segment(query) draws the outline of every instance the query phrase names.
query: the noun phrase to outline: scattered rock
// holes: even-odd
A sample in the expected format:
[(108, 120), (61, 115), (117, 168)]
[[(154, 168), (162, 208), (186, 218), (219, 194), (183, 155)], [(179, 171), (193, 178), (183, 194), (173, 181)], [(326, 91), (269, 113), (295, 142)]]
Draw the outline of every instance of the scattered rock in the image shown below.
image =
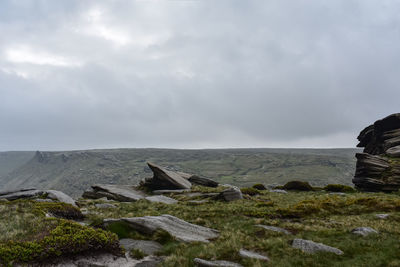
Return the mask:
[(232, 187), (223, 191), (217, 195), (216, 194), (215, 199), (221, 199), (229, 202), (241, 199), (243, 199), (243, 196), (241, 190), (237, 187), (232, 186)]
[(104, 209), (113, 209), (118, 208), (114, 205), (109, 203), (97, 203), (99, 204), (95, 204), (96, 209), (97, 208)]
[(199, 267), (244, 267), (241, 265), (233, 262), (225, 261), (209, 261), (198, 258), (195, 258), (194, 261), (195, 265)]
[(36, 198), (41, 196), (45, 193), (41, 190), (32, 189), (28, 190), (23, 189), (23, 190), (10, 191), (1, 193), (0, 198), (1, 199), (5, 199), (11, 201), (19, 199), (32, 198)]
[(135, 187), (126, 185), (99, 184), (92, 185), (93, 191), (86, 191), (81, 197), (95, 199), (106, 197), (109, 199), (113, 199), (118, 201), (129, 202), (138, 201), (136, 200), (142, 199), (146, 196), (144, 193), (136, 189)]
[(385, 219), (389, 217), (389, 214), (376, 214), (376, 216), (375, 214), (376, 218), (383, 219)]
[(155, 190), (151, 192), (156, 195), (167, 194), (180, 194), (192, 191), (189, 189), (179, 189), (177, 190)]
[(396, 113), (377, 121), (360, 132), (358, 138), (359, 142), (358, 147), (364, 147), (363, 153), (357, 153), (356, 156), (357, 159), (356, 170), (353, 182), (357, 188), (366, 191), (397, 191), (400, 187), (400, 117), (400, 113)]
[(263, 261), (269, 261), (269, 259), (268, 257), (257, 253), (252, 251), (241, 249), (240, 248), (239, 255), (244, 258), (248, 258), (255, 259)]
[(73, 206), (77, 207), (75, 200), (71, 198), (71, 197), (60, 191), (54, 190), (46, 190), (45, 193), (47, 193), (47, 197), (51, 199), (56, 200), (60, 202), (61, 202), (73, 205)]
[(344, 252), (336, 248), (325, 245), (321, 243), (317, 243), (310, 240), (298, 239), (294, 239), (292, 243), (292, 247), (295, 248), (302, 250), (304, 252), (312, 254), (318, 252), (322, 251), (323, 252), (329, 252), (334, 253), (338, 255), (342, 255), (343, 253)]
[(178, 203), (178, 201), (172, 198), (161, 195), (155, 195), (157, 196), (153, 196), (145, 197), (145, 199), (151, 202), (155, 202), (167, 204), (174, 204)]
[(281, 193), (285, 194), (289, 193), (285, 190), (281, 189), (271, 189), (273, 190), (269, 190), (269, 192), (274, 193)]
[(135, 239), (123, 238), (125, 239), (120, 239), (119, 244), (123, 247), (128, 251), (132, 249), (138, 249), (140, 250), (147, 255), (153, 255), (162, 250), (162, 245), (157, 242), (153, 241), (143, 240), (133, 240)]
[(374, 230), (373, 228), (367, 227), (359, 227), (354, 229), (351, 231), (354, 235), (355, 234), (363, 236), (367, 236), (371, 234), (378, 234), (378, 231)]
[(142, 183), (142, 185), (148, 188), (153, 190), (172, 189), (191, 189), (191, 183), (180, 174), (176, 172), (168, 170), (152, 163), (147, 163), (150, 168), (153, 172), (153, 177), (145, 179)]
[(193, 175), (188, 180), (193, 184), (195, 184), (208, 187), (218, 187), (219, 183), (216, 182), (210, 179)]
[(159, 229), (163, 230), (167, 232), (178, 240), (185, 242), (210, 242), (207, 240), (217, 238), (219, 234), (219, 232), (215, 230), (201, 226), (189, 223), (176, 217), (169, 215), (163, 215), (161, 216), (155, 216), (135, 217), (131, 218), (111, 219), (106, 219), (103, 221), (105, 225), (115, 222), (122, 221), (126, 222), (132, 228), (142, 233), (147, 234), (152, 234)]
[(264, 229), (276, 232), (280, 232), (288, 235), (291, 234), (290, 232), (285, 229), (278, 227), (273, 226), (259, 225), (255, 225), (258, 227), (264, 228)]

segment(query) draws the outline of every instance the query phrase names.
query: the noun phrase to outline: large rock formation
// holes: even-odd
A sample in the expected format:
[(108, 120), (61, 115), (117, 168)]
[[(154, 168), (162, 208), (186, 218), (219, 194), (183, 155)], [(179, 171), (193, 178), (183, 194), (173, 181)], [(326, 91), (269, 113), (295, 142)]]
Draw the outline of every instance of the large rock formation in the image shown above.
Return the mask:
[(188, 174), (180, 173), (168, 170), (152, 163), (147, 163), (150, 168), (154, 174), (152, 178), (148, 178), (142, 182), (142, 185), (149, 188), (153, 190), (172, 189), (190, 189), (192, 185), (185, 177), (190, 177)]
[(400, 113), (396, 113), (378, 121), (362, 130), (358, 137), (359, 143), (356, 147), (364, 147), (363, 153), (357, 153), (356, 156), (357, 160), (355, 178), (354, 176), (353, 182), (358, 189), (369, 191), (394, 191), (400, 189)]

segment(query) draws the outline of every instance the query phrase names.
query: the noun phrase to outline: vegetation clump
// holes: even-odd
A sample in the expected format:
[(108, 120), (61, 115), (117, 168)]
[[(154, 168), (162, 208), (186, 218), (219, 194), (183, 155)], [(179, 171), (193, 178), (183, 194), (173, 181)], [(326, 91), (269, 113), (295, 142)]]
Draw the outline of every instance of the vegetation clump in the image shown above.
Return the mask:
[(74, 220), (80, 220), (84, 219), (84, 216), (80, 210), (80, 209), (69, 204), (53, 202), (46, 203), (48, 202), (42, 202), (37, 205), (37, 207), (42, 209), (54, 216), (57, 217)]
[(258, 190), (254, 188), (249, 188), (249, 187), (247, 188), (242, 188), (240, 189), (243, 194), (246, 194), (252, 196), (259, 194), (259, 191)]
[(129, 254), (132, 258), (137, 259), (139, 260), (145, 258), (143, 257), (147, 256), (142, 250), (138, 249), (131, 249), (129, 253)]
[(290, 181), (281, 187), (281, 189), (288, 190), (306, 191), (312, 191), (314, 190), (312, 186), (307, 182), (299, 181)]
[(353, 193), (357, 191), (352, 187), (344, 185), (338, 184), (329, 184), (323, 188), (323, 190), (331, 192), (338, 192), (349, 193)]
[(263, 184), (259, 183), (257, 184), (255, 184), (251, 187), (258, 190), (266, 190), (267, 189)]

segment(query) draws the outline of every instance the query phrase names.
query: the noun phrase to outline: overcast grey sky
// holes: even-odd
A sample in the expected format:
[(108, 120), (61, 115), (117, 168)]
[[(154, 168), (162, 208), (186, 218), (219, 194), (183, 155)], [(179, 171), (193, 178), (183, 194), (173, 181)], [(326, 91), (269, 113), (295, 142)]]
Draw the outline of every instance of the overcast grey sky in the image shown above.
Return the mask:
[(377, 119), (400, 111), (400, 1), (338, 0), (332, 1), (310, 0), (259, 0), (199, 0), (195, 1), (175, 0), (100, 1), (70, 0), (1, 0), (0, 9), (0, 150), (55, 150), (122, 147), (208, 148), (221, 147), (354, 147), (360, 130)]

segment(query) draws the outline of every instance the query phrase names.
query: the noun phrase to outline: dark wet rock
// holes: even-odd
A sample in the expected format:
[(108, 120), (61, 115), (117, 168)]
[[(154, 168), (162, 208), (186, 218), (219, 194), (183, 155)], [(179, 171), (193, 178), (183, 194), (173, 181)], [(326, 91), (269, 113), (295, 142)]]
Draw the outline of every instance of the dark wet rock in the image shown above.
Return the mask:
[(151, 202), (155, 202), (167, 204), (174, 204), (178, 203), (178, 201), (172, 198), (161, 195), (155, 195), (157, 196), (153, 196), (145, 197), (145, 199)]
[(357, 160), (356, 171), (353, 182), (358, 189), (366, 191), (395, 191), (400, 189), (400, 113), (397, 113), (380, 120), (362, 130), (358, 138), (359, 142), (358, 147), (364, 147), (363, 153), (357, 153), (356, 156)]
[(215, 199), (219, 199), (224, 200), (229, 202), (232, 201), (243, 199), (243, 196), (241, 190), (237, 187), (232, 186), (232, 187), (223, 191), (217, 195), (216, 194)]
[(95, 204), (96, 209), (97, 208), (104, 209), (113, 209), (118, 208), (114, 205), (109, 203), (97, 203), (99, 204)]
[(152, 234), (159, 229), (163, 230), (167, 232), (178, 240), (185, 242), (209, 242), (209, 238), (210, 239), (218, 238), (219, 232), (215, 230), (201, 226), (189, 223), (176, 217), (169, 215), (164, 215), (160, 216), (152, 216), (138, 217), (115, 219), (105, 219), (103, 222), (105, 226), (112, 223), (121, 221), (126, 222), (129, 226), (135, 230), (145, 234)]
[(259, 260), (264, 261), (268, 261), (270, 260), (267, 256), (263, 255), (260, 254), (255, 252), (243, 249), (240, 249), (239, 254), (242, 258), (247, 258)]
[(37, 198), (42, 196), (43, 194), (44, 196), (44, 191), (40, 190), (32, 189), (30, 190), (23, 190), (15, 191), (3, 192), (1, 196), (0, 194), (0, 199), (5, 199), (10, 201), (20, 199), (33, 198)]
[(194, 175), (187, 179), (193, 184), (195, 184), (208, 187), (218, 187), (219, 183), (207, 178), (201, 177)]
[(290, 232), (285, 229), (278, 227), (273, 226), (261, 225), (257, 225), (255, 226), (260, 227), (264, 229), (272, 231), (277, 232), (283, 233), (288, 235), (291, 234)]
[(97, 184), (92, 186), (93, 191), (87, 191), (81, 196), (85, 198), (98, 199), (103, 197), (107, 197), (107, 199), (111, 199), (119, 201), (127, 202), (131, 202), (136, 201), (140, 199), (143, 199), (146, 195), (142, 192), (138, 190), (133, 186), (124, 185), (102, 184)]
[(152, 163), (147, 163), (150, 168), (153, 172), (153, 177), (145, 179), (142, 183), (142, 185), (152, 190), (175, 189), (191, 189), (191, 183), (180, 174), (177, 172), (171, 171), (159, 166)]
[(389, 214), (376, 214), (375, 217), (379, 219), (385, 219), (389, 217)]
[(325, 245), (321, 243), (317, 243), (313, 241), (309, 240), (299, 239), (294, 239), (292, 243), (292, 247), (295, 248), (302, 250), (304, 252), (308, 253), (313, 254), (317, 252), (328, 252), (333, 253), (338, 255), (342, 255), (343, 253), (344, 252), (336, 248)]
[(180, 189), (176, 190), (155, 190), (151, 192), (156, 195), (167, 194), (180, 194), (188, 192), (190, 192), (190, 189)]
[(59, 201), (65, 203), (70, 204), (76, 207), (77, 206), (75, 200), (71, 197), (60, 191), (54, 190), (46, 190), (45, 193), (47, 193), (47, 198)]
[(375, 229), (368, 227), (359, 227), (354, 229), (351, 231), (354, 235), (355, 234), (363, 236), (367, 236), (371, 234), (378, 234), (378, 230), (377, 232)]
[(195, 258), (194, 261), (195, 265), (199, 267), (243, 267), (243, 266), (237, 263), (232, 262), (228, 261), (218, 261), (220, 260), (214, 261), (210, 261), (198, 258)]
[(123, 247), (124, 247), (126, 251), (129, 251), (133, 249), (138, 249), (140, 250), (147, 255), (153, 255), (161, 251), (162, 247), (162, 245), (157, 242), (153, 241), (143, 240), (137, 240), (126, 238), (122, 239), (120, 239), (119, 244)]

